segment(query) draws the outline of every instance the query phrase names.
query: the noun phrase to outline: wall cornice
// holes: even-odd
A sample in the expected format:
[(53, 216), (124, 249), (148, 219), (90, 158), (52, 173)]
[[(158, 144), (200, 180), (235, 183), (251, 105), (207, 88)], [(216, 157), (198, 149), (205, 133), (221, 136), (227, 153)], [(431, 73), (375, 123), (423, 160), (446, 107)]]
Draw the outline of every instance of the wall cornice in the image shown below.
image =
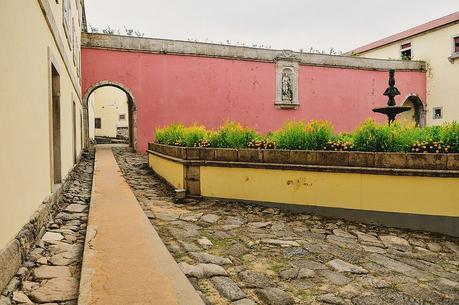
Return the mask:
[(295, 52), (287, 50), (278, 50), (235, 46), (186, 41), (138, 37), (115, 35), (111, 35), (96, 33), (82, 33), (82, 48), (90, 48), (116, 50), (131, 52), (135, 52), (178, 55), (207, 57), (254, 61), (271, 62), (275, 62), (287, 53), (301, 65), (320, 66), (368, 70), (379, 70), (386, 71), (390, 69), (395, 69), (399, 71), (426, 71), (426, 63), (418, 61), (385, 60), (345, 56), (305, 53)]

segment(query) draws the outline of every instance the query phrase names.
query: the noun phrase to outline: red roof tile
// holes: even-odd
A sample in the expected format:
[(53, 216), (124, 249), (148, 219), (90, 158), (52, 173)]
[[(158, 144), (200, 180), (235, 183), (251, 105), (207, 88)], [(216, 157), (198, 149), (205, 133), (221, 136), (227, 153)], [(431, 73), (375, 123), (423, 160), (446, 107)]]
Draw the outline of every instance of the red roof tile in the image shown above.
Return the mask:
[(382, 39), (369, 44), (363, 46), (353, 50), (349, 53), (360, 53), (368, 51), (391, 43), (402, 40), (407, 38), (430, 30), (447, 25), (447, 24), (459, 22), (459, 11), (451, 14), (431, 21), (401, 32)]

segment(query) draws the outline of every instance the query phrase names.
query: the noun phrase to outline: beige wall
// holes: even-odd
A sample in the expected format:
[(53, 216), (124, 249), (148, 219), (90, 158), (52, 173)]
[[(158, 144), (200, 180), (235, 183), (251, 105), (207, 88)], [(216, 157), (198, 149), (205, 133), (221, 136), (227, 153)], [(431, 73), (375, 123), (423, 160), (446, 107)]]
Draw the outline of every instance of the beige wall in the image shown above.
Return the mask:
[[(77, 156), (81, 151), (81, 120), (82, 110), (80, 94), (79, 65), (79, 48), (71, 50), (64, 32), (62, 17), (62, 0), (57, 4), (55, 0), (1, 0), (0, 5), (0, 30), (2, 42), (0, 49), (0, 70), (2, 74), (0, 81), (0, 112), (2, 116), (0, 127), (2, 131), (2, 145), (0, 151), (0, 249), (15, 236), (42, 202), (52, 192), (50, 138), (50, 60), (54, 61), (60, 76), (61, 142), (61, 170), (63, 179), (74, 165), (73, 155), (74, 151), (72, 109), (75, 102), (76, 140), (75, 138)], [(81, 30), (79, 16), (81, 9), (79, 1), (68, 0), (72, 8), (75, 32), (75, 40), (79, 43)], [(50, 14), (48, 20), (42, 9)]]
[[(128, 99), (126, 93), (120, 89), (111, 86), (107, 86), (96, 89), (91, 95), (89, 99), (90, 106), (88, 106), (89, 110), (93, 110), (95, 114), (90, 114), (90, 117), (99, 118), (101, 119), (101, 128), (94, 128), (94, 136), (99, 136), (116, 137), (117, 133), (117, 127), (128, 127)], [(119, 117), (120, 114), (125, 114), (125, 119), (120, 121)]]
[[(448, 59), (452, 54), (453, 50), (453, 37), (459, 36), (459, 22), (452, 25), (419, 35), (372, 50), (359, 54), (359, 56), (373, 58), (400, 59), (400, 45), (411, 41), (412, 56), (414, 60), (419, 60), (427, 62), (428, 67), (427, 80), (427, 101), (422, 101), (428, 105), (426, 109), (427, 125), (436, 125), (455, 120), (459, 120), (459, 87), (458, 83), (459, 71), (459, 58), (451, 63)], [(433, 119), (433, 107), (443, 107), (443, 119)], [(410, 92), (404, 92), (401, 94), (405, 97)]]

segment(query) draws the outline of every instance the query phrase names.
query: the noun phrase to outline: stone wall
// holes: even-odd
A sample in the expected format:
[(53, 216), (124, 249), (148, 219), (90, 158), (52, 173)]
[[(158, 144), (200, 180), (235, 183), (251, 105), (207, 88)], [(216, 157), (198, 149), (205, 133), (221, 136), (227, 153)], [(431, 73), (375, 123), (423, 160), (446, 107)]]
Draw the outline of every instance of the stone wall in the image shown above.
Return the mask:
[(62, 205), (67, 204), (62, 201), (62, 195), (69, 187), (70, 182), (74, 179), (74, 171), (77, 165), (76, 164), (61, 185), (54, 193), (42, 202), (38, 208), (33, 214), (30, 219), (22, 228), (13, 240), (8, 243), (3, 249), (0, 249), (0, 292), (4, 289), (21, 265), (28, 254), (35, 244), (43, 235), (45, 233), (48, 222), (53, 218), (56, 213), (62, 209)]
[(459, 189), (459, 154), (427, 154), (318, 151), (188, 148), (169, 146), (150, 143), (149, 148), (149, 163), (151, 168), (177, 189), (185, 189), (188, 195), (230, 199), (273, 205), (292, 210), (315, 212), (327, 216), (346, 218), (352, 220), (416, 229), (435, 231), (459, 237), (459, 214), (457, 208), (459, 194), (453, 190)]
[(425, 64), (421, 62), (382, 60), (292, 52), (288, 50), (274, 50), (156, 39), (97, 34), (86, 34), (83, 38), (82, 53), (83, 75), (83, 92), (85, 96), (98, 84), (106, 82), (118, 84), (130, 92), (136, 106), (136, 115), (132, 115), (136, 128), (137, 150), (144, 153), (148, 143), (154, 136), (154, 129), (177, 121), (186, 124), (200, 124), (214, 129), (227, 120), (237, 121), (260, 132), (266, 132), (278, 129), (286, 120), (329, 120), (338, 132), (352, 130), (369, 116), (383, 123), (385, 118), (372, 112), (372, 108), (386, 105), (387, 99), (382, 94), (387, 87), (388, 69), (395, 68), (397, 85), (402, 94), (396, 102), (400, 102), (408, 95), (414, 93), (424, 100), (426, 83)]

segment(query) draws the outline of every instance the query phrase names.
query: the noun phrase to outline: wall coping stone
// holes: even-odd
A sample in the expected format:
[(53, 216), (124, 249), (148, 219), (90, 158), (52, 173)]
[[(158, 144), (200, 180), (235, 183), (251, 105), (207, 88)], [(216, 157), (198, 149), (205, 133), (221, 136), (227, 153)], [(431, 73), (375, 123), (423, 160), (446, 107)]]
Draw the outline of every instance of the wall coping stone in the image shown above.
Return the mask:
[(276, 62), (280, 60), (285, 60), (286, 56), (298, 62), (302, 65), (324, 66), (368, 70), (379, 70), (386, 71), (390, 69), (395, 69), (399, 71), (426, 71), (426, 63), (419, 61), (411, 61), (376, 59), (338, 55), (333, 55), (295, 52), (288, 50), (281, 50), (247, 47), (209, 43), (153, 38), (149, 38), (118, 35), (112, 35), (97, 33), (82, 33), (81, 42), (82, 48), (94, 48), (147, 53), (180, 55), (210, 57), (241, 60), (269, 62)]
[(459, 154), (437, 154), (377, 152), (331, 151), (284, 150), (272, 149), (233, 149), (211, 148), (187, 148), (153, 143), (149, 143), (147, 152), (173, 161), (188, 165), (202, 166), (240, 167), (316, 171), (374, 174), (387, 175), (421, 176), (440, 177), (459, 177)]

